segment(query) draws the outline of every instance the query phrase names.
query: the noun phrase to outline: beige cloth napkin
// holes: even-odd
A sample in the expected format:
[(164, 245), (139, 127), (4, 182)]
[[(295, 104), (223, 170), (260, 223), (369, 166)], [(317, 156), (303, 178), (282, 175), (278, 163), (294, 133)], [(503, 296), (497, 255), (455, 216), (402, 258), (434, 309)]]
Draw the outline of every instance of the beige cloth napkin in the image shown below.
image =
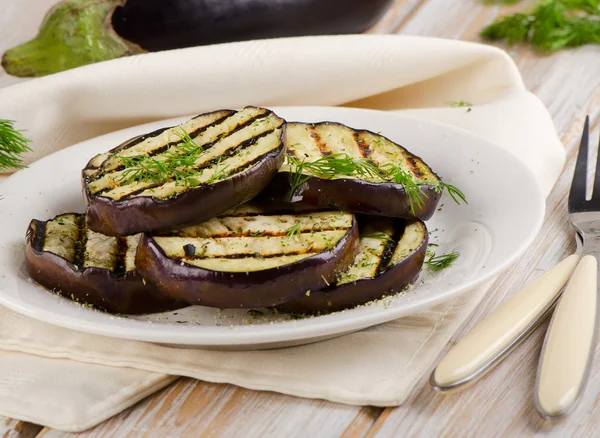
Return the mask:
[[(35, 151), (27, 157), (29, 162), (72, 143), (120, 128), (153, 120), (223, 107), (301, 105), (345, 105), (401, 111), (463, 127), (510, 150), (532, 169), (547, 194), (563, 168), (565, 154), (546, 110), (537, 98), (525, 90), (515, 65), (505, 53), (493, 47), (448, 40), (398, 36), (337, 36), (255, 41), (164, 52), (111, 61), (31, 81), (0, 90), (0, 117), (16, 119), (34, 141)], [(422, 313), (325, 342), (271, 351), (224, 352), (170, 348), (79, 333), (37, 322), (1, 307), (0, 311), (0, 414), (47, 425), (62, 430), (77, 431), (93, 426), (170, 382), (176, 374), (212, 381), (233, 383), (245, 387), (359, 405), (395, 406), (402, 402), (425, 372), (429, 371), (441, 350), (485, 294), (486, 286)], [(473, 103), (472, 111), (448, 106), (450, 100)]]

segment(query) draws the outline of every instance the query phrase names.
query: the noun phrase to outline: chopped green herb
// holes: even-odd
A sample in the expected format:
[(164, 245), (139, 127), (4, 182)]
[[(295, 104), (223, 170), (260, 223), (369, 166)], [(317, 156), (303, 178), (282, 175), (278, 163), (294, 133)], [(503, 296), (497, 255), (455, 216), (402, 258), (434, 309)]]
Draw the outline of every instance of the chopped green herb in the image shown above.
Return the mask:
[(462, 100), (458, 101), (452, 101), (448, 102), (448, 105), (452, 107), (470, 107), (474, 106), (470, 103)]

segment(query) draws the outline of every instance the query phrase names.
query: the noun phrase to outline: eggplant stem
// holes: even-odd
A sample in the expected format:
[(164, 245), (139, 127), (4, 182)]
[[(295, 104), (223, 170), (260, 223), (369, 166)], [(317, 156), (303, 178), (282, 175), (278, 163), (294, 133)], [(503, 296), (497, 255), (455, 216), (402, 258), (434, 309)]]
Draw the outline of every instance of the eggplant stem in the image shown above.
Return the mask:
[(8, 74), (23, 77), (38, 77), (97, 62), (145, 52), (141, 47), (120, 37), (114, 30), (111, 23), (111, 18), (116, 7), (123, 5), (126, 0), (64, 0), (53, 7), (45, 16), (37, 36), (31, 40), (6, 51), (2, 58), (2, 65)]

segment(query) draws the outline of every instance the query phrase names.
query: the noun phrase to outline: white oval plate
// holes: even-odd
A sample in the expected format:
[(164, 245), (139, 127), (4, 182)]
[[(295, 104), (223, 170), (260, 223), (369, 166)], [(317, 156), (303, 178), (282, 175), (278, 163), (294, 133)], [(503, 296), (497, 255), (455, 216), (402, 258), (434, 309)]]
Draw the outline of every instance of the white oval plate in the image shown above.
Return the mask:
[(465, 193), (469, 205), (456, 205), (447, 195), (441, 199), (442, 207), (427, 224), (432, 234), (430, 241), (440, 245), (435, 250), (439, 254), (455, 250), (462, 254), (452, 267), (436, 274), (424, 270), (417, 284), (403, 295), (384, 299), (369, 305), (324, 316), (293, 320), (286, 316), (237, 310), (221, 310), (197, 306), (168, 313), (130, 317), (120, 317), (87, 308), (45, 290), (28, 278), (23, 265), (24, 233), (31, 218), (46, 220), (64, 212), (84, 212), (80, 183), (80, 171), (93, 155), (110, 149), (131, 137), (181, 122), (187, 118), (167, 120), (126, 129), (83, 142), (48, 156), (10, 177), (0, 187), (0, 279), (0, 304), (33, 318), (75, 330), (113, 337), (196, 347), (239, 349), (269, 348), (313, 342), (378, 324), (415, 313), (469, 290), (499, 274), (520, 256), (531, 243), (541, 226), (545, 208), (544, 197), (533, 175), (519, 160), (499, 147), (465, 131), (430, 121), (378, 111), (331, 107), (284, 107), (272, 109), (288, 120), (312, 122), (330, 120), (381, 133), (422, 158), (447, 182), (456, 185)]

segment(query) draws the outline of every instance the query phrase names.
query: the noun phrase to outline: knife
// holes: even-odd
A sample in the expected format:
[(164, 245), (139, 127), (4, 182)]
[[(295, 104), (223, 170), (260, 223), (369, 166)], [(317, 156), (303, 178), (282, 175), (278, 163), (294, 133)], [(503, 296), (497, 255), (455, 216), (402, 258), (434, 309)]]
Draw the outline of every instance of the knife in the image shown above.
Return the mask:
[(454, 392), (465, 388), (483, 376), (502, 360), (532, 332), (552, 309), (569, 278), (580, 260), (579, 256), (574, 254), (565, 259), (551, 269), (529, 283), (490, 314), (448, 351), (431, 374), (430, 383), (437, 391)]

